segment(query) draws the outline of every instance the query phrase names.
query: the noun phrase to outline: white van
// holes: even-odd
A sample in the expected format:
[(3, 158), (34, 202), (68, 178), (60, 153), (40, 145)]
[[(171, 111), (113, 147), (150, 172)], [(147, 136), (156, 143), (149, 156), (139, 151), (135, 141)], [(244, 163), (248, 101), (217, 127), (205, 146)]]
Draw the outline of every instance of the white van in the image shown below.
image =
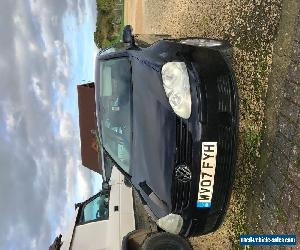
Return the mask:
[(72, 223), (70, 232), (66, 236), (62, 238), (63, 243), (61, 249), (62, 250), (94, 250), (99, 249), (116, 250), (121, 248), (123, 237), (135, 229), (135, 222), (133, 206), (132, 192), (131, 188), (125, 185), (123, 175), (115, 168), (113, 168), (110, 183), (110, 188), (107, 190), (101, 191), (87, 200), (79, 204), (76, 204), (76, 211)]
[[(162, 249), (187, 250), (191, 249), (190, 245), (185, 239), (180, 236), (161, 231), (157, 228), (153, 229), (149, 229), (148, 225), (140, 226), (136, 225), (136, 218), (138, 212), (134, 209), (134, 201), (131, 188), (126, 183), (123, 176), (116, 167), (113, 167), (111, 175), (109, 188), (100, 192), (81, 203), (75, 204), (75, 213), (69, 229), (68, 233), (62, 236), (57, 237), (53, 244), (49, 248), (49, 250), (135, 250), (140, 249), (149, 250)], [(166, 248), (163, 246), (170, 246), (173, 248)]]

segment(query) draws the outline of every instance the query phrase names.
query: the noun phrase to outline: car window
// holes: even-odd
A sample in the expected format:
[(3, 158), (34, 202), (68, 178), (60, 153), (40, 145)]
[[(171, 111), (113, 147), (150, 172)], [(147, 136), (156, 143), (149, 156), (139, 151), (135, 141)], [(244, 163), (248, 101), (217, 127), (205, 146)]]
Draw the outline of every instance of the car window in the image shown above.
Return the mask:
[(100, 194), (95, 197), (91, 200), (86, 203), (83, 207), (81, 216), (80, 223), (86, 223), (91, 221), (100, 220), (107, 220), (109, 215), (109, 195), (100, 193)]
[(100, 62), (99, 76), (100, 82), (100, 99), (98, 102), (100, 105), (100, 117), (102, 144), (105, 149), (114, 160), (125, 172), (129, 173), (131, 141), (131, 86), (131, 68), (129, 60), (126, 56), (121, 58), (113, 59)]
[(116, 48), (112, 47), (111, 47), (104, 49), (99, 52), (98, 55), (106, 55), (117, 51)]
[(125, 50), (127, 49), (129, 45), (121, 42), (119, 43), (117, 43), (110, 47), (104, 49), (100, 51), (99, 51), (98, 55), (105, 55), (116, 52), (120, 52)]

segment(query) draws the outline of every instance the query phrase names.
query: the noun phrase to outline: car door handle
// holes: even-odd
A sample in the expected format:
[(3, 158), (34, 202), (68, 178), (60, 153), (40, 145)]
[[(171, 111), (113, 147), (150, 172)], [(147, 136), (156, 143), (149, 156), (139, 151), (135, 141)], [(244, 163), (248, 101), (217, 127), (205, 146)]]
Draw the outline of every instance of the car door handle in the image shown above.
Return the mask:
[(114, 206), (114, 212), (120, 211), (119, 210), (119, 206)]

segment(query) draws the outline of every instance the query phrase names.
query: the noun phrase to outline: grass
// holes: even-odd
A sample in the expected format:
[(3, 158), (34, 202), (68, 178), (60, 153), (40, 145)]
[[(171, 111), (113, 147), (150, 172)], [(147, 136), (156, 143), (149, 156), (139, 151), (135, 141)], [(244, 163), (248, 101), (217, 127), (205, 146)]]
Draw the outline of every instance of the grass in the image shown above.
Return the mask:
[[(98, 48), (105, 48), (111, 46), (116, 43), (120, 42), (122, 37), (122, 33), (124, 26), (124, 0), (121, 1), (121, 5), (118, 5), (122, 8), (117, 8), (117, 2), (120, 2), (116, 0), (97, 0), (97, 11), (98, 13), (97, 18), (96, 29), (94, 33), (94, 41)], [(120, 24), (117, 25), (113, 23), (120, 17)]]
[(286, 223), (288, 220), (287, 221), (287, 217), (286, 215), (281, 207), (277, 207), (276, 210), (277, 208), (277, 217), (278, 221), (282, 223)]
[(246, 218), (247, 202), (249, 198), (249, 191), (251, 188), (252, 180), (255, 172), (255, 168), (257, 159), (257, 155), (259, 151), (259, 147), (261, 140), (261, 134), (258, 132), (249, 130), (240, 134), (240, 145), (239, 154), (240, 156), (237, 164), (236, 181), (235, 180), (232, 202), (231, 219), (233, 224), (233, 235), (231, 240), (234, 247), (234, 249), (244, 249), (239, 246), (239, 235), (247, 233), (247, 220)]
[(300, 156), (299, 154), (296, 160), (296, 166), (298, 169), (299, 171), (300, 169)]
[(113, 40), (109, 42), (108, 46), (112, 46), (117, 43), (121, 41), (123, 36), (123, 30), (125, 26), (124, 19), (124, 0), (122, 2), (122, 11), (120, 28), (118, 33), (118, 37), (117, 35)]
[[(267, 88), (268, 77), (271, 67), (270, 58), (272, 49), (271, 46), (266, 47), (267, 50), (258, 50), (253, 43), (252, 50), (246, 50), (236, 47), (234, 65), (239, 89), (240, 101), (240, 130), (239, 147), (237, 167), (232, 199), (233, 204), (231, 208), (233, 229), (232, 241), (235, 249), (239, 249), (239, 235), (247, 233), (247, 201), (252, 200), (253, 183), (254, 177), (259, 173), (258, 162), (260, 158), (260, 147), (262, 139), (265, 101), (265, 95)], [(241, 64), (238, 62), (246, 62)]]

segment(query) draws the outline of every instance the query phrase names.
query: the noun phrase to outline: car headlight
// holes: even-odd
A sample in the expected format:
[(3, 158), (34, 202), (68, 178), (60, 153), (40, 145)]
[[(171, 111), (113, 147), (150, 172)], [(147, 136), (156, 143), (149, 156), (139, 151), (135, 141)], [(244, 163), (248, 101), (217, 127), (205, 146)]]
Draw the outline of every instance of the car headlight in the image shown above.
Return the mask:
[(168, 215), (161, 218), (156, 221), (158, 222), (156, 222), (158, 226), (167, 232), (175, 234), (177, 234), (180, 232), (183, 225), (183, 219), (180, 215), (176, 214), (168, 214)]
[(183, 118), (188, 119), (191, 113), (191, 100), (190, 87), (189, 78), (186, 66), (184, 62), (169, 62), (163, 65), (161, 73), (162, 73), (163, 86), (172, 108), (177, 115)]

